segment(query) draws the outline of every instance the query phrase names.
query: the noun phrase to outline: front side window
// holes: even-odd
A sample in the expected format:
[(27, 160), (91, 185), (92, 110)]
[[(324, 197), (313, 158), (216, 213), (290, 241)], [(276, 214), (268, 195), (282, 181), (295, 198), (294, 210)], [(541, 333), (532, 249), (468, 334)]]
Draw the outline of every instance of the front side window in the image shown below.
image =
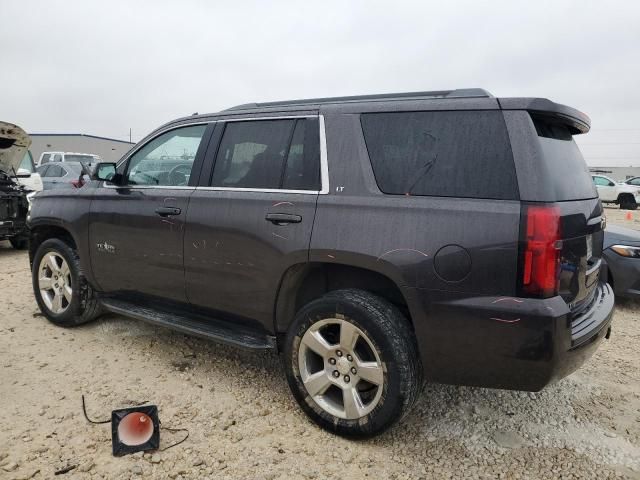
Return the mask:
[(150, 141), (129, 158), (126, 177), (129, 185), (158, 186), (184, 186), (188, 185), (192, 170), (195, 157), (207, 126), (203, 125), (195, 125), (175, 129), (164, 133)]
[(217, 187), (267, 189), (319, 190), (319, 156), (318, 149), (313, 147), (317, 144), (317, 121), (304, 119), (287, 119), (285, 120), (270, 120), (229, 122), (226, 126), (216, 159), (212, 181), (212, 185)]
[(593, 178), (595, 185), (600, 186), (608, 186), (609, 182), (604, 178), (603, 177), (595, 176)]
[(381, 191), (388, 194), (498, 199), (518, 199), (518, 194), (515, 168), (505, 124), (501, 112), (493, 111), (444, 111), (440, 112), (407, 112), (362, 114), (361, 121), (367, 147), (376, 180)]
[(640, 186), (640, 177), (635, 177), (637, 178), (632, 179), (627, 182), (628, 184), (636, 186)]

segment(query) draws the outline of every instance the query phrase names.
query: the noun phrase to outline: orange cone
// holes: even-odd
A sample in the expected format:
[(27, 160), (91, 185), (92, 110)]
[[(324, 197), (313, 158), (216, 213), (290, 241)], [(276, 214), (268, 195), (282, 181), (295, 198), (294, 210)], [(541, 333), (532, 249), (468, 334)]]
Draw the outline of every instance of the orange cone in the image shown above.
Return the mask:
[(627, 211), (625, 218), (627, 220), (631, 221), (633, 218), (632, 213), (631, 211)]

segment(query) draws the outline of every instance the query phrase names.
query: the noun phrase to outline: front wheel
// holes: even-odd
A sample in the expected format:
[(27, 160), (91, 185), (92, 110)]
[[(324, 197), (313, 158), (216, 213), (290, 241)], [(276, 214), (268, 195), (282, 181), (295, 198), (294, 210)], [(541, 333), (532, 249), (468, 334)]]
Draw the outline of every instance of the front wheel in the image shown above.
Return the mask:
[(35, 297), (40, 309), (47, 319), (59, 326), (69, 327), (79, 325), (97, 318), (101, 312), (100, 304), (92, 289), (84, 277), (76, 251), (61, 239), (50, 239), (43, 242), (37, 250), (33, 260), (32, 273), (32, 280)]
[(422, 386), (422, 371), (413, 331), (408, 321), (396, 307), (382, 298), (361, 290), (337, 290), (311, 302), (301, 309), (288, 332), (283, 359), (289, 385), (300, 406), (318, 425), (337, 434), (350, 437), (369, 437), (382, 432), (401, 419), (412, 408)]
[(620, 196), (619, 202), (620, 209), (631, 210), (636, 210), (638, 206), (633, 196), (629, 194), (625, 194)]

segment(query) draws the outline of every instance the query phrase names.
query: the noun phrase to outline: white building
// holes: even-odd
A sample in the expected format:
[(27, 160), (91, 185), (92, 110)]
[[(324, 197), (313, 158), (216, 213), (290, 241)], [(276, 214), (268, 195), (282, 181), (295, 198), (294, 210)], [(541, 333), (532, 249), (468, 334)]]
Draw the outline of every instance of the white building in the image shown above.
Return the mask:
[(85, 134), (48, 134), (32, 133), (30, 136), (32, 143), (30, 150), (36, 163), (44, 151), (57, 151), (96, 154), (106, 161), (110, 161), (114, 162), (120, 159), (134, 144), (127, 141)]
[(615, 166), (617, 167), (589, 167), (589, 170), (593, 173), (599, 173), (607, 176), (617, 181), (624, 181), (630, 178), (640, 176), (640, 167), (638, 166), (621, 167)]

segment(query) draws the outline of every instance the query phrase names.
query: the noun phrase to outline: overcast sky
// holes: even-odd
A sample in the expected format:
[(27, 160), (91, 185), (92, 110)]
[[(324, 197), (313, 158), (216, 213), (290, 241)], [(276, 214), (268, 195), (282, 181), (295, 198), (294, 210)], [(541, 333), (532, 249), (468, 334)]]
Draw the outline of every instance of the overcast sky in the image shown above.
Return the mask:
[(310, 97), (480, 87), (498, 96), (541, 96), (576, 107), (592, 117), (592, 132), (578, 140), (590, 165), (640, 165), (640, 1), (539, 1), (443, 2), (253, 1), (62, 1), (0, 0), (2, 59), (0, 73), (0, 120), (16, 123), (32, 133), (62, 133), (77, 132), (126, 139), (132, 128), (134, 142), (165, 121), (182, 115), (215, 111), (240, 103)]

